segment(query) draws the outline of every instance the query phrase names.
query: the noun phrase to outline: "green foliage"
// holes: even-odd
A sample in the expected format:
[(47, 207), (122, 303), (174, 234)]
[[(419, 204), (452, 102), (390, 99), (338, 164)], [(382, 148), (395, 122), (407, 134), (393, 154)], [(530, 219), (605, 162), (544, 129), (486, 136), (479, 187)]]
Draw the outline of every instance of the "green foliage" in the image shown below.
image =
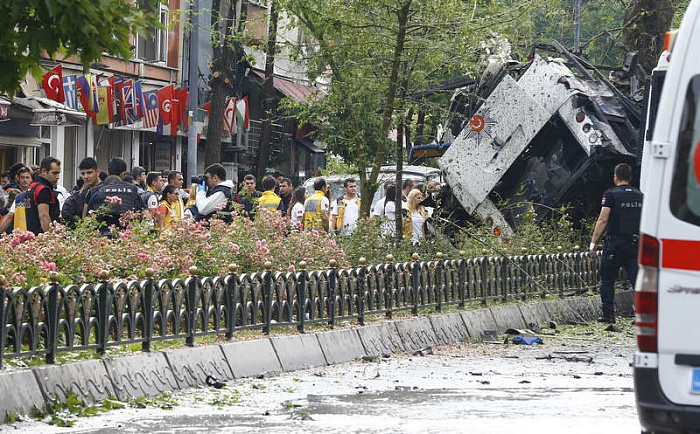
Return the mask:
[(224, 389), (215, 391), (208, 404), (213, 406), (220, 407), (232, 406), (240, 403), (241, 399), (240, 392), (235, 389), (230, 389), (224, 388)]
[(327, 157), (326, 169), (321, 171), (323, 176), (336, 175), (344, 175), (354, 173), (358, 170), (351, 165), (352, 164), (347, 164), (344, 160), (333, 155), (329, 154)]
[(510, 238), (505, 236), (497, 237), (490, 232), (490, 228), (475, 226), (463, 229), (455, 242), (458, 249), (465, 251), (467, 257), (476, 257), (482, 255), (492, 256), (552, 253), (574, 251), (577, 246), (586, 246), (592, 230), (592, 226), (594, 222), (582, 221), (576, 226), (572, 223), (569, 207), (563, 206), (557, 210), (553, 210), (552, 217), (538, 223), (533, 205), (525, 203), (525, 212), (520, 215), (516, 234)]
[(451, 240), (445, 235), (446, 226), (456, 229), (453, 223), (437, 219), (432, 226), (434, 230), (417, 246), (412, 244), (407, 240), (382, 237), (379, 219), (360, 219), (356, 229), (350, 236), (336, 236), (336, 242), (345, 254), (345, 260), (339, 263), (339, 267), (357, 267), (360, 263), (360, 258), (364, 258), (368, 265), (385, 263), (389, 254), (393, 257), (393, 262), (407, 262), (412, 260), (412, 254), (417, 253), (422, 260), (433, 260), (439, 252), (446, 258), (458, 258), (461, 250), (467, 259), (486, 255), (491, 256), (569, 252), (574, 251), (575, 246), (585, 246), (590, 236), (594, 222), (583, 221), (576, 226), (572, 223), (569, 207), (564, 206), (552, 212), (553, 217), (538, 223), (532, 204), (518, 204), (526, 210), (520, 217), (515, 235), (509, 238), (503, 236), (497, 237), (492, 234), (490, 228), (476, 225), (458, 229), (456, 238)]
[(15, 413), (14, 412), (6, 411), (5, 414), (4, 423), (8, 423), (8, 424), (16, 422), (19, 420), (19, 416)]
[[(39, 78), (43, 72), (41, 66), (42, 56), (45, 51), (50, 57), (77, 55), (86, 69), (91, 62), (100, 60), (104, 52), (125, 59), (130, 59), (133, 54), (129, 38), (133, 31), (142, 33), (159, 24), (157, 14), (145, 13), (132, 2), (121, 0), (75, 0), (71, 1), (51, 0), (11, 0), (0, 3), (0, 25), (4, 30), (0, 36), (0, 92), (12, 95), (17, 91), (29, 71)], [(145, 0), (138, 3), (157, 11), (158, 0)]]
[(41, 417), (44, 417), (47, 424), (62, 427), (69, 427), (73, 426), (79, 417), (90, 417), (99, 415), (115, 408), (123, 408), (125, 404), (113, 399), (109, 399), (102, 401), (85, 401), (80, 398), (79, 395), (69, 390), (66, 397), (65, 401), (56, 401), (48, 405), (45, 412), (39, 412)]
[(429, 2), (414, 0), (392, 0), (347, 2), (340, 0), (288, 0), (283, 3), (303, 30), (317, 42), (316, 49), (304, 51), (311, 80), (333, 80), (327, 95), (310, 105), (287, 102), (283, 105), (287, 112), (305, 122), (320, 126), (319, 137), (329, 145), (329, 151), (356, 165), (358, 178), (362, 181), (363, 195), (370, 196), (375, 192), (366, 188), (377, 188), (375, 182), (365, 182), (367, 167), (379, 168), (393, 152), (387, 144), (387, 135), (396, 125), (395, 108), (403, 112), (419, 102), (410, 101), (410, 95), (430, 84), (463, 73), (466, 53), (470, 52), (468, 45), (469, 21), (467, 9), (458, 0), (437, 0)]

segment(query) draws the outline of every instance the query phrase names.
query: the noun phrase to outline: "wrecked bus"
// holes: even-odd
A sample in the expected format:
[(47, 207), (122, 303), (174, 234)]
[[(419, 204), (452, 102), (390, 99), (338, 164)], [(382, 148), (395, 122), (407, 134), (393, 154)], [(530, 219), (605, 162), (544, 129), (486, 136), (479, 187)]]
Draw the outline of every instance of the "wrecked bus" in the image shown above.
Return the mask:
[(624, 80), (632, 95), (623, 94), (611, 81), (584, 59), (571, 53), (555, 42), (560, 57), (542, 57), (536, 54), (526, 63), (513, 62), (505, 65), (490, 65), (478, 86), (457, 89), (452, 99), (451, 114), (443, 126), (438, 163), (453, 194), (466, 213), (492, 227), (494, 233), (508, 235), (517, 227), (518, 217), (523, 211), (525, 203), (533, 203), (539, 220), (563, 205), (571, 205), (572, 218), (576, 221), (597, 215), (602, 194), (609, 186), (614, 166), (624, 161), (636, 168), (644, 127), (644, 96), (635, 84), (644, 80), (643, 70), (635, 65), (634, 58), (613, 75), (618, 81)]

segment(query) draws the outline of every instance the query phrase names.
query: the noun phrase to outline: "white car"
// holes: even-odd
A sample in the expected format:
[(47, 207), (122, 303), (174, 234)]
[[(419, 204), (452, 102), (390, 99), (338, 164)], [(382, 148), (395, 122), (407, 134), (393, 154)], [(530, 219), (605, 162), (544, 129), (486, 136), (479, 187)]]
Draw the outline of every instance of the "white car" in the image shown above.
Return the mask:
[[(404, 166), (402, 174), (402, 179), (411, 179), (416, 183), (420, 182), (425, 183), (434, 179), (439, 179), (441, 173), (440, 169), (422, 166), (412, 166)], [(358, 195), (361, 191), (361, 183), (357, 175), (330, 175), (324, 177), (327, 183), (331, 185), (331, 196), (334, 200), (340, 198), (344, 195), (344, 189), (343, 185), (345, 180), (350, 177), (356, 179)], [(396, 177), (396, 166), (382, 166), (378, 180), (380, 185), (373, 198), (371, 209), (373, 209), (376, 202), (384, 196), (382, 185), (386, 180)], [(306, 180), (303, 185), (311, 195), (314, 192), (313, 183), (318, 178), (314, 177)]]

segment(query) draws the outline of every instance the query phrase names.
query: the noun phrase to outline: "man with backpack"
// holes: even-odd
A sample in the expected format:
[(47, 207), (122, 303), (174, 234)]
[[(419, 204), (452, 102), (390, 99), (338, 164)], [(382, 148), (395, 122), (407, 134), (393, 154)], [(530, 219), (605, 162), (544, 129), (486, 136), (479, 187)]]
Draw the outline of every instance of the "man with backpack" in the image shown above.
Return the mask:
[(60, 206), (54, 190), (57, 186), (60, 175), (60, 161), (54, 157), (48, 156), (43, 159), (40, 165), (40, 174), (31, 185), (25, 200), (25, 207), (27, 230), (37, 234), (43, 233), (49, 231), (51, 223), (59, 219), (60, 213)]

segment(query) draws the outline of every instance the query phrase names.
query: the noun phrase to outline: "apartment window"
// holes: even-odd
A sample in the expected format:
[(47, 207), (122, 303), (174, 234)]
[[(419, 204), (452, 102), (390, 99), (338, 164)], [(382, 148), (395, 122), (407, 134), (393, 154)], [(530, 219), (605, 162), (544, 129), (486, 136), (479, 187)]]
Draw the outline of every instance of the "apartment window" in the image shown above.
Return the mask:
[[(167, 62), (167, 50), (168, 46), (167, 35), (168, 16), (169, 10), (167, 5), (163, 4), (159, 4), (159, 9), (158, 14), (160, 23), (165, 29), (154, 28), (151, 33), (144, 35), (138, 35), (136, 42), (136, 58), (150, 62)], [(143, 5), (140, 7), (145, 10), (149, 6)]]

